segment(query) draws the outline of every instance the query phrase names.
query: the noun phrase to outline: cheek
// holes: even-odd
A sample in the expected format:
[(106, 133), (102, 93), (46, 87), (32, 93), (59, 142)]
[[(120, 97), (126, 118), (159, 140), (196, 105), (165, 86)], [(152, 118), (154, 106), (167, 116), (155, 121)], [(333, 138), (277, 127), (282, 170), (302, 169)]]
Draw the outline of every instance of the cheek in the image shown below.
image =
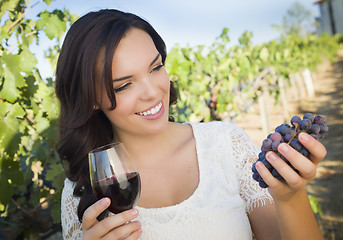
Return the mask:
[(128, 92), (128, 93), (121, 95), (122, 94), (116, 95), (116, 107), (115, 109), (111, 111), (107, 111), (106, 115), (107, 114), (113, 118), (117, 118), (118, 119), (124, 116), (125, 117), (132, 114), (133, 113), (137, 110), (136, 107), (137, 104), (136, 101), (135, 97), (134, 97), (136, 93), (134, 92)]

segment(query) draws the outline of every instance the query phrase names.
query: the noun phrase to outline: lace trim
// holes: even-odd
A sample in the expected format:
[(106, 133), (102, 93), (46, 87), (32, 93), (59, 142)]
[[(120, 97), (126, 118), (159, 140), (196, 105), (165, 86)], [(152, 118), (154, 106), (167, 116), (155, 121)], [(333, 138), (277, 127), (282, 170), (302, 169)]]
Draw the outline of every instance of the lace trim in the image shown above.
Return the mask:
[(67, 240), (71, 239), (75, 240), (78, 239), (82, 239), (82, 235), (81, 224), (78, 219), (77, 210), (80, 199), (77, 197), (73, 197), (73, 192), (75, 185), (73, 182), (71, 182), (67, 177), (64, 182), (64, 187), (62, 192), (61, 205), (61, 217), (62, 231), (63, 239)]
[(245, 208), (248, 213), (254, 208), (265, 205), (267, 199), (273, 204), (273, 200), (267, 189), (262, 189), (258, 184), (252, 177), (252, 170), (251, 172), (252, 165), (256, 160), (260, 151), (256, 145), (243, 129), (237, 126), (232, 125), (231, 132), (230, 136), (231, 136), (232, 147), (233, 153), (233, 157), (237, 171), (239, 181), (240, 191), (240, 196), (245, 200), (246, 204)]

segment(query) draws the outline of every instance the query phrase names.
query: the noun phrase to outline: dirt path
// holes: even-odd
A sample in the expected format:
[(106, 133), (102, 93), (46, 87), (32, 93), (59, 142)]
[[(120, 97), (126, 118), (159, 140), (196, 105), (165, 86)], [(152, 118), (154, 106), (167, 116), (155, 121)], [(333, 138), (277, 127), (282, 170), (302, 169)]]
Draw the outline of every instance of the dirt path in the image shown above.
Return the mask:
[[(310, 184), (307, 188), (308, 193), (317, 198), (322, 210), (323, 214), (315, 216), (324, 236), (328, 240), (343, 240), (343, 51), (341, 51), (339, 57), (335, 63), (331, 64), (326, 61), (318, 67), (317, 72), (312, 74), (315, 91), (315, 97), (297, 102), (291, 102), (290, 113), (291, 116), (296, 115), (303, 116), (304, 113), (311, 112), (324, 115), (330, 126), (328, 135), (322, 142), (326, 147), (328, 152), (326, 158), (320, 163), (316, 180)], [(266, 137), (264, 133), (262, 133), (258, 108), (256, 108), (254, 112), (247, 117), (244, 117), (236, 122), (239, 126), (243, 127), (257, 144), (260, 145), (262, 140)], [(268, 107), (271, 115), (271, 124), (274, 128), (284, 122), (282, 112), (282, 108), (280, 106), (274, 106), (272, 101)]]
[(323, 215), (317, 216), (317, 220), (321, 227), (326, 239), (334, 240), (343, 239), (343, 54), (341, 54), (337, 62), (333, 64), (327, 64), (321, 65), (317, 74), (315, 84), (316, 94), (316, 98), (299, 107), (299, 112), (303, 113), (311, 111), (317, 112), (325, 115), (330, 126), (329, 133), (327, 137), (322, 141), (326, 147), (328, 152), (326, 158), (319, 166), (318, 173), (318, 177), (312, 184), (308, 186), (308, 192), (317, 198), (323, 211)]

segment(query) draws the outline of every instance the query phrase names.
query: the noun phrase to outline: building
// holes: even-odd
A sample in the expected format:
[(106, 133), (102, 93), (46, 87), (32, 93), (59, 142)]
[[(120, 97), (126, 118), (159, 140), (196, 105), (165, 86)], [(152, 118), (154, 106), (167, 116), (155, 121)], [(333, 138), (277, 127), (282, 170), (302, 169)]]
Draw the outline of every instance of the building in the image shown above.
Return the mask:
[(319, 0), (315, 2), (314, 3), (314, 4), (318, 4), (320, 9), (320, 15), (321, 16), (316, 19), (317, 23), (317, 32), (319, 35), (325, 32), (330, 33), (328, 34), (333, 35), (337, 33), (343, 33), (343, 0)]

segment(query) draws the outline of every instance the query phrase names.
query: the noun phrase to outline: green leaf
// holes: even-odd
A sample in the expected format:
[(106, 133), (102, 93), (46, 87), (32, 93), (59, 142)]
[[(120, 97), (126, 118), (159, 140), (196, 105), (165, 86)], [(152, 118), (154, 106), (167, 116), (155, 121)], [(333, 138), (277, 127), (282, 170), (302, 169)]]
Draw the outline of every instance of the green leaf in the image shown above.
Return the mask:
[(9, 113), (12, 116), (16, 118), (21, 118), (21, 119), (25, 116), (26, 112), (25, 111), (19, 103), (14, 103), (16, 104), (13, 104), (11, 109)]
[(52, 0), (44, 0), (45, 3), (49, 6), (51, 4)]
[(21, 63), (19, 55), (5, 54), (5, 52), (1, 58), (2, 62), (5, 66), (3, 69), (3, 73), (4, 81), (3, 86), (0, 92), (0, 96), (5, 99), (11, 102), (14, 102), (16, 98), (20, 96), (20, 92), (17, 88), (24, 87), (26, 84), (23, 77), (20, 73), (20, 68), (17, 67), (21, 65)]
[[(7, 115), (10, 110), (12, 106), (13, 105), (9, 103), (4, 101), (0, 101), (0, 120), (4, 120), (2, 119)], [(1, 132), (1, 127), (0, 130)]]
[(37, 64), (37, 60), (36, 58), (31, 52), (28, 48), (23, 48), (23, 49), (19, 56), (20, 58), (20, 64), (19, 66), (22, 71), (28, 73), (32, 72), (34, 68), (35, 68)]
[(0, 198), (0, 203), (5, 205), (9, 203), (14, 193), (15, 192), (13, 187), (8, 183), (8, 179), (4, 176), (0, 176), (0, 193), (1, 191)]
[(36, 80), (34, 76), (30, 75), (29, 76), (25, 78), (26, 83), (27, 87), (23, 90), (23, 96), (27, 98), (32, 98), (36, 92), (38, 88), (37, 84), (35, 84)]
[(19, 144), (21, 143), (21, 137), (20, 128), (19, 128), (21, 120), (26, 114), (25, 110), (20, 105), (19, 103), (15, 103), (9, 107), (8, 104), (5, 104), (8, 111), (5, 116), (0, 123), (0, 142), (5, 152), (12, 156), (16, 153), (19, 148)]
[(50, 126), (50, 123), (48, 119), (44, 117), (39, 116), (35, 118), (36, 124), (36, 129), (38, 133), (42, 133), (45, 130)]
[(24, 177), (22, 172), (20, 168), (20, 163), (11, 159), (6, 159), (6, 160), (2, 162), (1, 167), (6, 171), (2, 171), (2, 175), (5, 176), (6, 176), (7, 179), (10, 179), (11, 184), (18, 185), (23, 184), (24, 182)]
[(63, 35), (66, 29), (66, 22), (60, 19), (57, 14), (50, 13), (46, 11), (42, 12), (39, 16), (42, 18), (37, 21), (37, 29), (42, 30), (43, 28), (48, 38), (51, 40), (56, 37), (59, 38)]
[(19, 133), (15, 133), (10, 136), (5, 136), (5, 137), (2, 142), (5, 146), (6, 146), (5, 151), (9, 156), (14, 156), (18, 150), (19, 149), (19, 145), (21, 141), (21, 135)]
[(1, 18), (6, 11), (13, 11), (16, 7), (18, 4), (20, 0), (1, 0), (0, 3), (0, 20)]

